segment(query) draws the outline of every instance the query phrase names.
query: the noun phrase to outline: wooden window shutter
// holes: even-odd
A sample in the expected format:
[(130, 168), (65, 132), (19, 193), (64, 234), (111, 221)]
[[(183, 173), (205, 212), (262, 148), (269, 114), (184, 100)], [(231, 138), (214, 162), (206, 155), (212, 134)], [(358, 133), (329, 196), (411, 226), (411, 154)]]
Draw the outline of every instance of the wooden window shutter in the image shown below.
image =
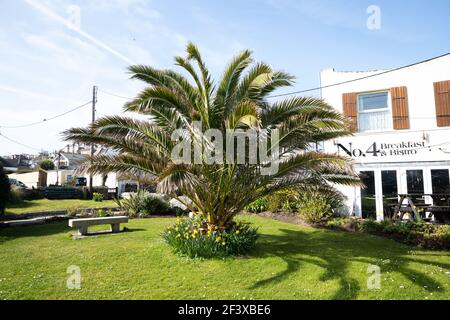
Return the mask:
[(434, 83), (435, 99), (436, 107), (437, 127), (443, 127), (450, 126), (450, 80), (446, 81), (438, 82)]
[(358, 127), (357, 104), (357, 94), (355, 93), (347, 93), (343, 94), (343, 112), (346, 117), (349, 118), (350, 122), (350, 126), (351, 130), (356, 131), (357, 131)]
[(402, 130), (409, 129), (410, 127), (408, 104), (407, 87), (396, 87), (390, 89), (392, 101), (392, 110), (394, 129), (397, 130)]

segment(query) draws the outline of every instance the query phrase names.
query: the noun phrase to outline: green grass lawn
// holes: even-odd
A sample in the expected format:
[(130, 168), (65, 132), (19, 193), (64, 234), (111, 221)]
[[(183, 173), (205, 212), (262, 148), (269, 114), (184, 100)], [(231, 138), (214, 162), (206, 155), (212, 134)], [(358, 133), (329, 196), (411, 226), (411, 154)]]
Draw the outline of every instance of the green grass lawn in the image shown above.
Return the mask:
[[(169, 218), (159, 218), (143, 220), (131, 220), (127, 227), (131, 231), (114, 235), (105, 235), (73, 240), (65, 223), (61, 223), (0, 230), (0, 299), (450, 299), (450, 252), (444, 252), (419, 250), (382, 238), (365, 234), (337, 232), (300, 227), (258, 217), (242, 217), (260, 226), (261, 237), (254, 252), (248, 257), (220, 260), (191, 260), (174, 255), (168, 246), (161, 242), (160, 233), (175, 220)], [(66, 289), (67, 268), (73, 265), (81, 267), (82, 290), (70, 290)], [(372, 264), (381, 267), (381, 290), (368, 290), (367, 285), (367, 268)]]
[(116, 207), (115, 201), (111, 200), (100, 202), (95, 202), (91, 200), (56, 200), (40, 199), (38, 200), (24, 201), (20, 204), (9, 206), (6, 211), (6, 214), (22, 214), (36, 212), (54, 211), (71, 209), (82, 208), (99, 208)]

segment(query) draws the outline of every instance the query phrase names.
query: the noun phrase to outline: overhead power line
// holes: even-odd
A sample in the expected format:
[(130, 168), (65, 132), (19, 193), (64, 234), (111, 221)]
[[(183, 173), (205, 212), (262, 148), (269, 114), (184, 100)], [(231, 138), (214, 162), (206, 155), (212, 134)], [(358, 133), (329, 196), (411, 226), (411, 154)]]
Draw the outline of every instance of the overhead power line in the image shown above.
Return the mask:
[[(408, 68), (412, 67), (432, 61), (450, 55), (450, 51), (449, 53), (444, 54), (431, 58), (410, 64), (392, 69), (365, 76), (358, 78), (345, 81), (323, 86), (320, 86), (303, 90), (290, 92), (282, 94), (274, 95), (269, 96), (268, 98), (276, 98), (305, 93), (317, 91), (324, 89), (338, 86), (355, 82), (375, 77), (391, 73)], [(119, 98), (127, 100), (131, 100), (135, 98), (127, 97), (122, 95), (116, 94), (100, 89), (99, 89), (102, 93)]]
[(134, 98), (127, 97), (122, 95), (116, 94), (103, 90), (100, 88), (99, 87), (98, 91), (111, 96), (127, 100), (133, 100)]
[(304, 90), (291, 92), (283, 94), (275, 95), (268, 97), (270, 98), (274, 98), (287, 96), (297, 94), (305, 93), (309, 92), (316, 91), (328, 88), (342, 85), (359, 81), (379, 76), (387, 74), (408, 68), (422, 64), (450, 55), (450, 52), (445, 54), (424, 60), (411, 64), (396, 68), (384, 71), (370, 75), (350, 80), (345, 81), (324, 86), (320, 86), (315, 88), (306, 89)]
[(37, 151), (42, 151), (42, 149), (36, 148), (23, 143), (17, 141), (10, 138), (6, 136), (2, 133), (0, 131), (0, 137), (4, 138), (4, 139), (9, 141), (15, 144), (31, 149)]
[(33, 126), (50, 121), (61, 117), (76, 111), (91, 104), (92, 102), (93, 101), (89, 101), (81, 105), (69, 110), (62, 113), (49, 118), (44, 118), (43, 120), (35, 122), (22, 125), (12, 126), (4, 126), (0, 125), (0, 130), (1, 128), (5, 129), (9, 129), (24, 128)]

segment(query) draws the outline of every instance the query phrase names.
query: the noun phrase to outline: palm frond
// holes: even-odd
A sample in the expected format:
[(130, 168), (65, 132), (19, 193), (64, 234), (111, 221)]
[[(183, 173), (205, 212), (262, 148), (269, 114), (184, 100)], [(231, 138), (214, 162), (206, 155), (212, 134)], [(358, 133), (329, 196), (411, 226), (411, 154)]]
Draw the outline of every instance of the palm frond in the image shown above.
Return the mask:
[(217, 91), (210, 116), (212, 117), (211, 123), (217, 126), (223, 122), (224, 117), (224, 113), (229, 114), (232, 107), (232, 102), (236, 100), (237, 87), (243, 71), (252, 63), (251, 52), (247, 50), (245, 50), (234, 58), (227, 67), (224, 72)]

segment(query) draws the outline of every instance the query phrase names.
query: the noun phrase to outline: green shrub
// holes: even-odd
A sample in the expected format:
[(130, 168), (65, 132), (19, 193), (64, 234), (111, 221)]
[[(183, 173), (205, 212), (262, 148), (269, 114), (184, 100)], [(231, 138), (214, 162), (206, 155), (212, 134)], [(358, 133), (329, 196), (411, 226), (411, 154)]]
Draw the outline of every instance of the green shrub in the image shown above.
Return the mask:
[(440, 231), (442, 234), (442, 238), (448, 243), (450, 243), (450, 226), (446, 225), (448, 226), (443, 227)]
[(45, 197), (45, 190), (44, 188), (40, 188), (36, 189), (32, 188), (34, 189), (22, 189), (21, 191), (23, 200), (35, 200), (44, 199)]
[(169, 228), (163, 232), (162, 237), (165, 242), (173, 248), (174, 252), (193, 258), (206, 258), (223, 257), (233, 255), (244, 255), (254, 248), (258, 235), (257, 228), (252, 227), (250, 224), (241, 222), (235, 224), (231, 230), (222, 230), (216, 226), (209, 225), (206, 220), (200, 217), (192, 218), (178, 219), (175, 225)]
[(294, 187), (281, 191), (275, 193), (264, 198), (266, 209), (267, 211), (276, 212), (281, 212), (298, 213), (311, 223), (319, 223), (328, 220), (332, 214), (344, 206), (345, 200), (345, 196), (336, 189), (326, 185), (321, 186), (310, 186), (307, 188), (298, 188)]
[(327, 228), (336, 229), (343, 229), (344, 227), (345, 222), (345, 218), (341, 218), (339, 217), (337, 218), (331, 219), (327, 221), (325, 225)]
[(362, 231), (375, 234), (379, 233), (383, 231), (383, 228), (377, 221), (370, 219), (363, 221), (361, 227)]
[(23, 202), (23, 194), (22, 190), (13, 186), (10, 191), (8, 203), (15, 205), (15, 204), (19, 204)]
[(281, 211), (283, 206), (283, 202), (282, 197), (278, 194), (273, 194), (275, 195), (268, 196), (267, 199), (267, 210), (275, 213)]
[(79, 213), (82, 208), (83, 207), (75, 207), (67, 209), (67, 215), (70, 217), (76, 217), (78, 213)]
[(286, 189), (288, 190), (279, 191), (266, 197), (265, 199), (266, 205), (266, 210), (272, 212), (293, 212), (295, 209), (295, 193), (294, 189)]
[(135, 217), (147, 217), (153, 215), (164, 215), (172, 213), (169, 203), (159, 196), (153, 195), (146, 191), (140, 191), (133, 195), (131, 195), (129, 199), (117, 200), (115, 201), (118, 203), (119, 207), (126, 211), (130, 216)]
[(185, 214), (185, 210), (181, 209), (183, 208), (177, 207), (172, 207), (174, 208), (170, 208), (171, 213), (173, 213), (176, 217), (180, 217), (184, 215)]
[(46, 171), (53, 170), (55, 169), (55, 165), (53, 161), (46, 159), (48, 160), (44, 160), (39, 163), (39, 166), (41, 169)]
[(246, 206), (245, 210), (246, 210), (252, 213), (260, 213), (268, 210), (268, 202), (267, 198), (261, 198)]
[(307, 195), (301, 197), (301, 199), (296, 204), (298, 212), (302, 219), (309, 223), (313, 223), (316, 224), (321, 223), (327, 221), (331, 217), (332, 213), (330, 206), (324, 198), (323, 196), (310, 197)]
[(142, 199), (142, 206), (141, 213), (140, 211), (141, 216), (160, 215), (165, 215), (171, 213), (169, 203), (160, 197), (147, 193)]
[(108, 210), (100, 209), (96, 211), (95, 215), (98, 217), (109, 217), (113, 216), (113, 214), (111, 210)]
[(93, 195), (93, 201), (98, 202), (103, 202), (104, 198), (104, 195), (103, 194), (94, 192)]
[(371, 220), (367, 220), (363, 222), (362, 229), (365, 232), (389, 237), (408, 244), (430, 249), (450, 249), (450, 227), (445, 225), (428, 224), (423, 222), (397, 222), (389, 220), (378, 222)]
[(357, 218), (351, 217), (333, 217), (325, 223), (325, 227), (337, 230), (351, 231), (355, 232), (356, 231), (360, 231), (362, 227), (362, 220)]
[(3, 167), (1, 163), (0, 165), (0, 215), (2, 215), (5, 213), (6, 205), (10, 197), (11, 189), (11, 185), (8, 177), (5, 172)]
[(383, 221), (385, 222), (380, 222), (377, 224), (381, 227), (381, 231), (386, 234), (389, 235), (399, 236), (403, 238), (404, 237), (408, 237), (414, 225), (413, 223), (395, 223), (388, 221)]

